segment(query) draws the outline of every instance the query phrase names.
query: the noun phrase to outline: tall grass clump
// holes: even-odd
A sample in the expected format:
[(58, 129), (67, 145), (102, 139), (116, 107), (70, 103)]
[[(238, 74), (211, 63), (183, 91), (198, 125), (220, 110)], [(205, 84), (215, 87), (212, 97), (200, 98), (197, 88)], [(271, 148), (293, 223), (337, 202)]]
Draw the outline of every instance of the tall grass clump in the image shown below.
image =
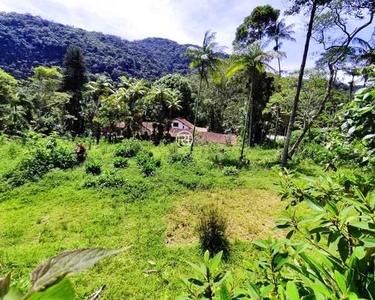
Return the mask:
[(199, 221), (198, 230), (200, 247), (203, 253), (206, 251), (209, 251), (210, 255), (213, 256), (223, 250), (223, 257), (227, 258), (229, 255), (230, 245), (229, 240), (227, 234), (227, 226), (228, 228), (227, 220), (217, 207), (213, 207), (209, 208), (203, 210)]

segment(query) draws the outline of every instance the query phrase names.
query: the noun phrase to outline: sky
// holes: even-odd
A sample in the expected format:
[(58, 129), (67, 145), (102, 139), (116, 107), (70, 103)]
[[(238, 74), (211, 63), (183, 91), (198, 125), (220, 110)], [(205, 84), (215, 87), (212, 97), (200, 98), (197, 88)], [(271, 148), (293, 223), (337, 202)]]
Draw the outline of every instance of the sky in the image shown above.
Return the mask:
[[(220, 45), (227, 47), (227, 52), (231, 52), (236, 29), (256, 6), (268, 4), (283, 11), (287, 8), (287, 1), (283, 0), (0, 0), (0, 11), (24, 13), (35, 15), (60, 23), (94, 31), (117, 35), (128, 40), (133, 40), (154, 37), (168, 38), (182, 44), (187, 43), (201, 45), (205, 30), (211, 30), (217, 33), (217, 40)], [(300, 67), (306, 31), (306, 16), (293, 16), (285, 18), (288, 25), (293, 22), (296, 42), (284, 42), (281, 50), (286, 52), (287, 56), (282, 62), (282, 68), (286, 70), (294, 70)], [(321, 49), (319, 45), (313, 42), (309, 57), (308, 67), (312, 67)]]

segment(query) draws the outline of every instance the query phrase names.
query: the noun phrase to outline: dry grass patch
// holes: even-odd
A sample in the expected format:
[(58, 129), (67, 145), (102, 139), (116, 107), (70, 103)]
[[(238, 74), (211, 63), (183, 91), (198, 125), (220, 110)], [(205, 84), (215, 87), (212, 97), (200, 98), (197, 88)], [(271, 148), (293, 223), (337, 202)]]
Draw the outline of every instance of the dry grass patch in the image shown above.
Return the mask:
[(205, 207), (210, 206), (217, 206), (228, 220), (228, 234), (230, 239), (237, 240), (251, 241), (255, 238), (264, 238), (271, 232), (275, 225), (275, 221), (282, 211), (282, 205), (278, 197), (273, 193), (263, 190), (244, 188), (234, 190), (230, 189), (215, 190), (196, 193), (191, 193), (187, 196), (172, 209), (171, 213), (166, 216), (165, 221), (167, 226), (166, 243), (170, 245), (190, 244), (198, 241), (198, 237), (196, 230), (200, 214), (204, 212)]

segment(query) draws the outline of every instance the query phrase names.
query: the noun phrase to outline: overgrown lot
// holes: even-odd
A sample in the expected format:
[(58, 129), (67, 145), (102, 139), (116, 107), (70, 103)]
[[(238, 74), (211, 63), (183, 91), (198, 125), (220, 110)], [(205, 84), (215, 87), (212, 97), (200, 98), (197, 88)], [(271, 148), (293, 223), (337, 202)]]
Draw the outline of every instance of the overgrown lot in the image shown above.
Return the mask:
[[(55, 167), (53, 159), (61, 160), (71, 153), (79, 141), (73, 142), (54, 138), (42, 139), (37, 136), (21, 140), (2, 140), (0, 147), (0, 173), (2, 177), (0, 201), (0, 268), (3, 274), (12, 270), (14, 281), (21, 290), (28, 290), (29, 273), (42, 261), (64, 250), (97, 246), (114, 249), (132, 246), (129, 250), (115, 257), (106, 260), (95, 267), (75, 277), (73, 281), (80, 299), (107, 285), (102, 294), (103, 299), (174, 299), (185, 290), (179, 279), (192, 271), (185, 261), (200, 261), (201, 257), (196, 230), (199, 215), (212, 206), (218, 207), (228, 219), (229, 226), (228, 231), (232, 249), (226, 268), (232, 270), (239, 281), (247, 276), (245, 269), (247, 263), (257, 255), (257, 250), (250, 244), (253, 239), (282, 234), (273, 230), (276, 219), (283, 214), (285, 205), (280, 203), (278, 195), (279, 167), (274, 166), (280, 151), (255, 148), (247, 151), (246, 156), (250, 163), (239, 169), (235, 167), (239, 154), (239, 149), (221, 146), (198, 146), (192, 160), (187, 158), (187, 149), (180, 149), (173, 145), (155, 147), (147, 143), (139, 143), (139, 153), (126, 154), (127, 143), (112, 145), (105, 143), (94, 145), (87, 141), (83, 141), (87, 149), (86, 164), (73, 163), (65, 167)], [(51, 164), (36, 175), (27, 171), (36, 168), (37, 149), (50, 149)], [(296, 172), (302, 176), (313, 177), (320, 173), (320, 168), (308, 162), (301, 162)], [(128, 156), (124, 164), (118, 163), (121, 156)], [(151, 173), (145, 172), (145, 167), (153, 169)], [(18, 172), (21, 166), (28, 172)], [(100, 170), (91, 174), (91, 168)], [(150, 269), (159, 271), (148, 274)]]

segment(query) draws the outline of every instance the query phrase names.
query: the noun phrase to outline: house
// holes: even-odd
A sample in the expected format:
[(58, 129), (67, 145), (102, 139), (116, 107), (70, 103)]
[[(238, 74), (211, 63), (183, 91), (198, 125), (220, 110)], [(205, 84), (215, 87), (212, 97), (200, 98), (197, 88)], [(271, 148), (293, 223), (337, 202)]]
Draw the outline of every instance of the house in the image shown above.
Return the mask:
[[(223, 134), (211, 132), (208, 131), (208, 128), (195, 126), (196, 134), (196, 138), (198, 142), (207, 144), (216, 143), (230, 145), (235, 146), (237, 138), (235, 134)], [(194, 125), (190, 122), (183, 118), (176, 118), (172, 120), (170, 129), (169, 130), (169, 134), (174, 140), (180, 132), (185, 131), (193, 132)], [(150, 136), (154, 133), (157, 122), (142, 122), (141, 125), (140, 132), (139, 132), (141, 136)], [(122, 136), (126, 125), (123, 121), (116, 124), (116, 128), (120, 131)]]
[[(236, 135), (230, 134), (223, 134), (211, 132), (208, 131), (208, 128), (200, 127), (195, 127), (196, 133), (196, 138), (198, 142), (211, 144), (212, 143), (225, 144), (235, 146), (237, 139)], [(182, 118), (176, 118), (171, 122), (171, 127), (169, 133), (174, 139), (178, 134), (179, 132), (184, 131), (188, 131), (192, 133), (194, 125), (188, 121)]]

